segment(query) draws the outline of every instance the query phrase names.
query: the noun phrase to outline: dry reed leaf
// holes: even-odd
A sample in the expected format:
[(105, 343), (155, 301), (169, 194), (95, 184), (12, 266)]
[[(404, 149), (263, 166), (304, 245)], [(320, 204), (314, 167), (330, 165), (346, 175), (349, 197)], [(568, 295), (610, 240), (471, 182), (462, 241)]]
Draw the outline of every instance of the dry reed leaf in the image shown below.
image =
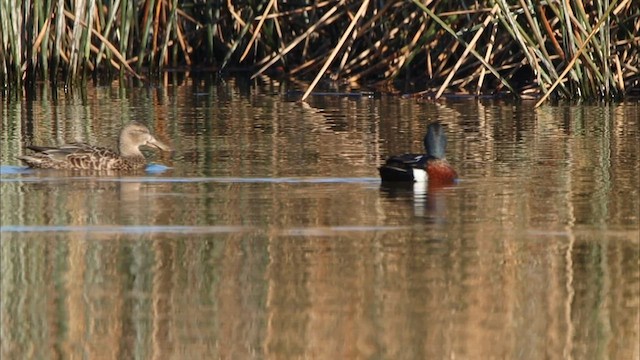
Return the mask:
[(613, 8), (616, 4), (618, 0), (614, 0), (609, 6), (602, 17), (598, 21), (589, 35), (575, 54), (565, 69), (560, 75), (558, 79), (554, 82), (550, 88), (536, 104), (534, 108), (538, 107), (550, 96), (553, 91), (564, 78), (572, 68), (585, 49), (591, 38), (597, 33), (607, 17), (608, 17)]
[(263, 13), (264, 14), (258, 23), (249, 42), (246, 47), (244, 53), (242, 54), (240, 58), (240, 62), (242, 62), (245, 58), (249, 52), (254, 42), (260, 34), (260, 31), (266, 19), (265, 15), (269, 13), (275, 2), (275, 0), (270, 0)]
[[(99, 33), (93, 29), (90, 29), (93, 34), (97, 37), (107, 46), (123, 65), (127, 71), (137, 78), (140, 79), (144, 79), (144, 77), (138, 74), (131, 68), (122, 54), (105, 38)], [(65, 10), (64, 15), (72, 20), (76, 20), (75, 19), (74, 15), (69, 12)], [(86, 27), (85, 23), (79, 20), (79, 24)]]
[(349, 26), (339, 41), (334, 50), (329, 57), (317, 75), (303, 95), (301, 101), (305, 101), (306, 99), (313, 90), (322, 76), (330, 65), (337, 54), (342, 48), (347, 38), (351, 33), (354, 29), (359, 19), (363, 16), (367, 9), (368, 3), (369, 5), (369, 0), (364, 0), (358, 11), (352, 20)]

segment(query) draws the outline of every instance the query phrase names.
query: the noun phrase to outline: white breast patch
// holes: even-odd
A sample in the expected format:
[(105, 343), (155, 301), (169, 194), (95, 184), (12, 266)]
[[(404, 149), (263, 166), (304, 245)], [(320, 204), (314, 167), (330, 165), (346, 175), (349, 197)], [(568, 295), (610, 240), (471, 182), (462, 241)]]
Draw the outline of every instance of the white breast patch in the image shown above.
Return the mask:
[(421, 169), (413, 168), (413, 177), (415, 182), (427, 182), (428, 178), (427, 173), (426, 171)]

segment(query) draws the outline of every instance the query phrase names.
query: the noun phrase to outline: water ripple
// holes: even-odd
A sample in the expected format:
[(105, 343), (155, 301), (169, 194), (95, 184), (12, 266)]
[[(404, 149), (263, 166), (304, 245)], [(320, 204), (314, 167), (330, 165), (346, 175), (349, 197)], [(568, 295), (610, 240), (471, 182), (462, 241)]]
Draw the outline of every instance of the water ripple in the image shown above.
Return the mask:
[[(81, 226), (38, 226), (9, 225), (0, 227), (0, 233), (39, 233), (46, 232), (69, 233), (75, 233), (79, 232), (86, 233), (129, 234), (160, 234), (164, 233), (183, 234), (236, 233), (261, 230), (259, 228), (248, 226), (162, 226), (158, 225), (146, 226), (93, 225)], [(410, 227), (404, 226), (332, 226), (327, 227), (289, 228), (275, 230), (283, 235), (290, 236), (329, 236), (340, 233), (394, 231), (407, 229)], [(264, 229), (267, 230), (271, 232), (271, 229)]]
[(285, 177), (279, 178), (257, 177), (246, 178), (240, 177), (191, 177), (187, 178), (175, 177), (129, 177), (117, 178), (86, 176), (61, 176), (59, 177), (53, 176), (47, 177), (22, 177), (0, 178), (0, 182), (55, 182), (78, 181), (120, 182), (121, 183), (353, 183), (368, 184), (379, 183), (380, 179), (371, 177), (358, 177), (354, 178), (334, 177)]

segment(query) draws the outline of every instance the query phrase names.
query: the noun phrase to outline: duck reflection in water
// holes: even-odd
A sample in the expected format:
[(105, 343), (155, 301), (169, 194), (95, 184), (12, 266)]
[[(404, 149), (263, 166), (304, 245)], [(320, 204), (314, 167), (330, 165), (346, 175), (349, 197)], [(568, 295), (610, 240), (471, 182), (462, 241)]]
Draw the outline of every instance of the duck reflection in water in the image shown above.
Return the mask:
[[(388, 199), (394, 203), (403, 203), (413, 205), (413, 215), (417, 217), (426, 217), (436, 219), (434, 220), (447, 218), (447, 203), (449, 200), (449, 193), (446, 187), (441, 185), (428, 185), (425, 183), (394, 182), (396, 183), (384, 182), (380, 185), (380, 190), (384, 198)], [(399, 208), (406, 208), (402, 206)]]

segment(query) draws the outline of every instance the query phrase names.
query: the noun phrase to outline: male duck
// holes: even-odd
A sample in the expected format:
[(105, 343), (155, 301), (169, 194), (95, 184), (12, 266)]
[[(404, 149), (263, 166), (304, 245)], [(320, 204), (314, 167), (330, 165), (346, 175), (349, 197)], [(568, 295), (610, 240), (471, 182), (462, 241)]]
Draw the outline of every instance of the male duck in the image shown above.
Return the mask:
[(151, 135), (148, 127), (138, 121), (132, 121), (122, 128), (119, 138), (119, 153), (108, 149), (83, 143), (71, 143), (56, 147), (27, 146), (30, 150), (34, 150), (36, 154), (17, 157), (31, 168), (50, 169), (85, 170), (108, 170), (129, 171), (144, 168), (147, 162), (139, 147), (144, 145), (156, 147), (164, 151), (172, 151), (169, 146), (161, 142)]
[(446, 135), (442, 126), (438, 123), (433, 123), (428, 126), (427, 133), (424, 138), (424, 145), (426, 150), (426, 154), (405, 154), (393, 156), (387, 159), (384, 165), (379, 168), (380, 175), (383, 182), (428, 182), (432, 185), (436, 184), (445, 185), (452, 184), (457, 177), (457, 173), (449, 164), (445, 158), (445, 150), (447, 142)]

